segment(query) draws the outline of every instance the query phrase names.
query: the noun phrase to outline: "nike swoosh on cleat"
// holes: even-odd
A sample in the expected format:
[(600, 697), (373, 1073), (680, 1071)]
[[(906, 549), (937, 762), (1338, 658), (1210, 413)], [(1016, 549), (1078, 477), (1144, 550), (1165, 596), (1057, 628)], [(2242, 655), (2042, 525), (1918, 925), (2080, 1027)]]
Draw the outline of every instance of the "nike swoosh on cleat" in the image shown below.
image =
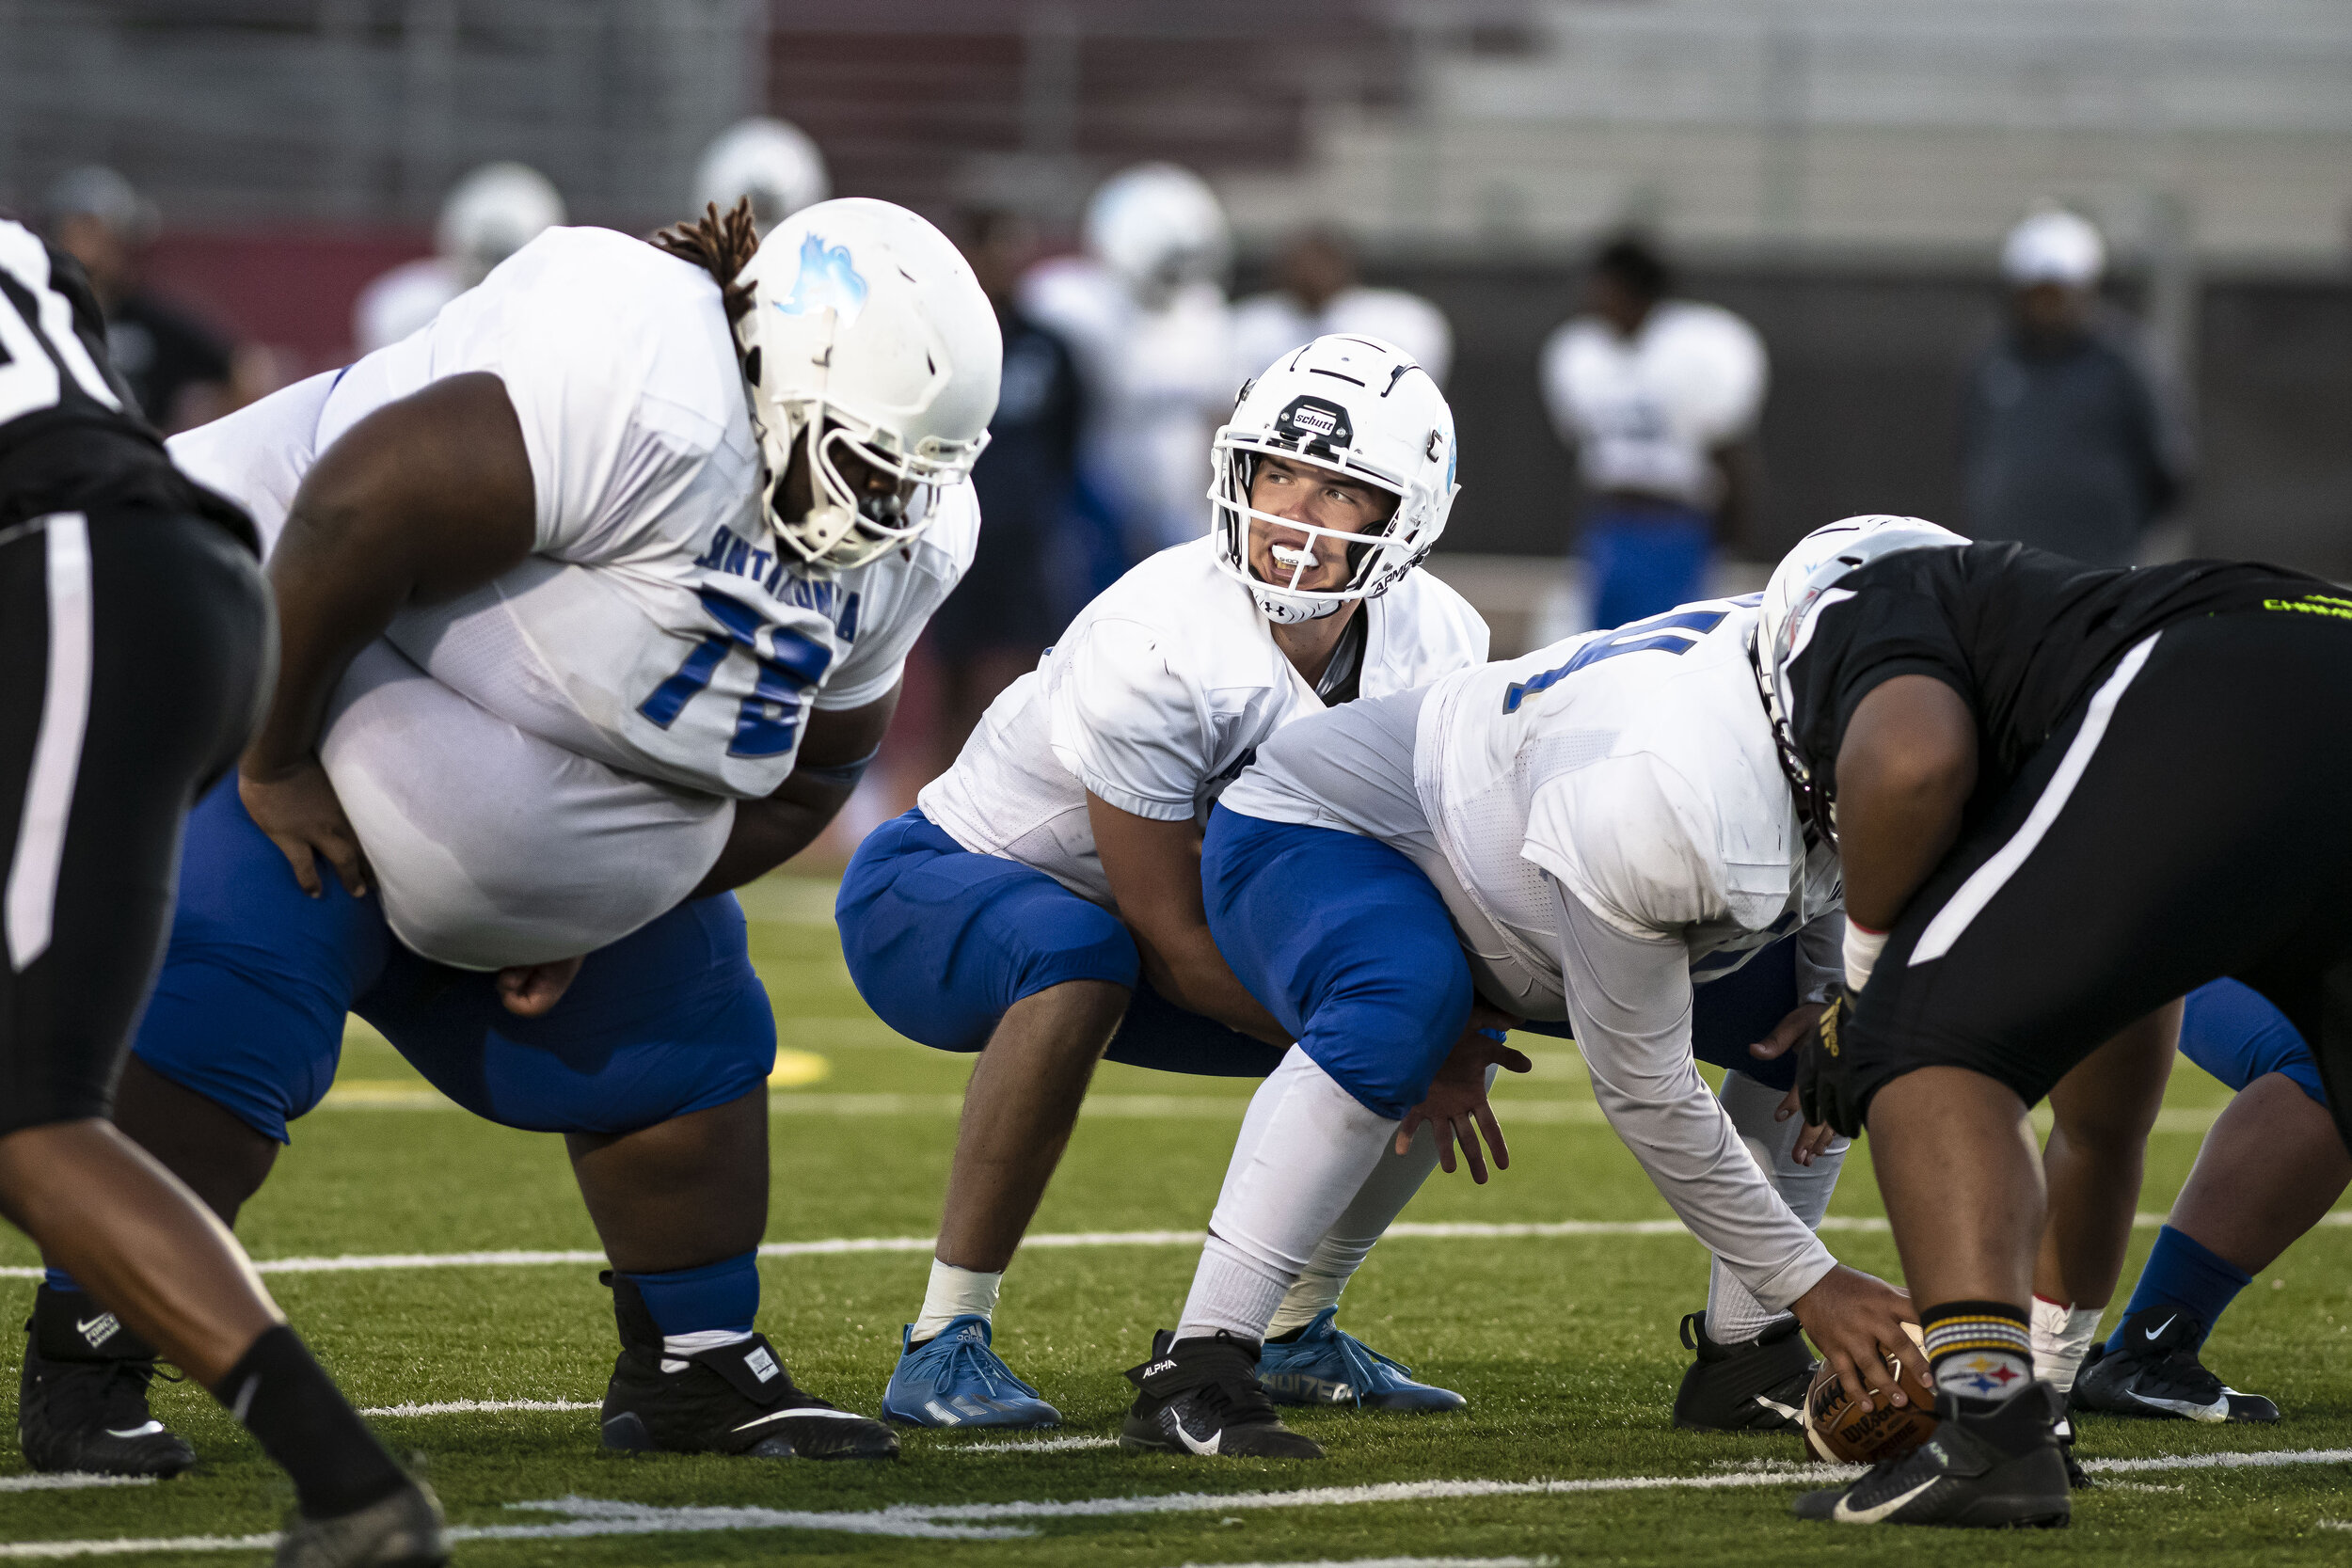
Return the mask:
[(1189, 1451), (1199, 1456), (1214, 1456), (1219, 1454), (1223, 1433), (1221, 1429), (1213, 1433), (1205, 1443), (1195, 1438), (1185, 1428), (1181, 1418), (1171, 1417), (1169, 1423), (1179, 1439)]
[(2151, 1408), (2184, 1417), (2194, 1421), (2208, 1422), (2227, 1421), (2230, 1408), (2227, 1394), (2210, 1403), (2155, 1398), (2127, 1388), (2125, 1396), (2136, 1402)]
[(1935, 1485), (1940, 1476), (1924, 1481), (1886, 1502), (1867, 1509), (1857, 1510), (1851, 1508), (1845, 1496), (1839, 1497), (1834, 1507), (1832, 1517), (1835, 1522), (1864, 1524), (1874, 1524), (1882, 1521), (1912, 1500)]
[(2165, 1323), (2153, 1329), (2145, 1331), (2144, 1337), (2148, 1342), (2153, 1342), (2177, 1321), (2177, 1313), (2166, 1320)]
[(1786, 1419), (1792, 1420), (1800, 1419), (1802, 1413), (1798, 1408), (1781, 1402), (1761, 1395), (1754, 1396), (1754, 1402)]
[(130, 1439), (162, 1433), (166, 1430), (160, 1420), (151, 1419), (142, 1425), (130, 1430), (103, 1429), (108, 1436), (124, 1439)]

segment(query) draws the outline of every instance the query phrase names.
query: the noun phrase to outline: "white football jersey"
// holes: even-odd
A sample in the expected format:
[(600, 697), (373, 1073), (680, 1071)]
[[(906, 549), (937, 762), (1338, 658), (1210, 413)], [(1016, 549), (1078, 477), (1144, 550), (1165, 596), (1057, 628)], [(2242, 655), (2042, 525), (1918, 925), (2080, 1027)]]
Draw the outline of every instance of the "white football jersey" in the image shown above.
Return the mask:
[(1547, 407), (1560, 436), (1576, 448), (1583, 479), (1595, 490), (1636, 492), (1706, 508), (1721, 499), (1709, 452), (1746, 433), (1758, 417), (1766, 389), (1767, 363), (1763, 341), (1746, 322), (1719, 307), (1682, 300), (1657, 304), (1630, 341), (1597, 317), (1578, 317), (1555, 330), (1542, 351), (1540, 379)]
[[(925, 788), (917, 802), (927, 816), (966, 848), (1020, 861), (1099, 905), (1113, 904), (1086, 814), (1088, 793), (1136, 816), (1157, 820), (1202, 820), (1218, 794), (1250, 762), (1259, 744), (1285, 723), (1326, 705), (1279, 648), (1246, 586), (1218, 570), (1212, 542), (1205, 537), (1149, 558), (1091, 602), (1041, 661), (994, 700), (951, 769)], [(1486, 659), (1489, 633), (1482, 619), (1452, 588), (1417, 570), (1386, 594), (1367, 601), (1359, 692), (1370, 698), (1408, 689)]]
[(551, 229), (443, 309), (430, 325), (329, 377), (313, 378), (172, 443), (183, 468), (247, 504), (271, 543), (309, 463), (366, 414), (445, 376), (485, 371), (502, 380), (528, 451), (537, 509), (535, 552), (492, 583), (451, 602), (404, 610), (387, 633), (393, 645), (437, 680), (533, 736), (618, 770), (741, 800), (770, 795), (791, 769), (809, 710), (860, 707), (889, 691), (919, 630), (970, 563), (979, 521), (969, 484), (948, 491), (930, 530), (913, 545), (850, 573), (813, 572), (772, 547), (757, 502), (759, 466), (733, 343), (715, 283), (704, 270), (610, 230)]
[(1745, 652), (1757, 610), (1748, 599), (1701, 602), (1611, 631), (1588, 633), (1519, 658), (1461, 673), (1439, 683), (1423, 705), (1416, 744), (1416, 784), (1438, 843), (1480, 921), (1502, 943), (1502, 970), (1531, 1018), (1565, 1018), (1555, 899), (1543, 879), (1548, 873), (1601, 918), (1632, 937), (1677, 936), (1688, 946), (1694, 983), (1735, 970), (1759, 948), (1834, 907), (1841, 894), (1836, 853), (1825, 845), (1808, 850)]
[(1210, 437), (1231, 411), (1243, 376), (1233, 370), (1229, 309), (1221, 289), (1204, 282), (1183, 287), (1156, 309), (1144, 307), (1107, 269), (1084, 258), (1063, 258), (1043, 263), (1023, 280), (1024, 310), (1061, 337), (1075, 357), (1087, 404), (1081, 435), (1081, 467), (1118, 517), (1137, 553), (1149, 553), (1198, 536), (1209, 528)]
[(1320, 311), (1311, 313), (1288, 293), (1268, 293), (1236, 303), (1232, 320), (1239, 380), (1260, 375), (1280, 356), (1327, 334), (1374, 337), (1392, 343), (1408, 353), (1442, 388), (1449, 375), (1453, 354), (1452, 327), (1442, 311), (1428, 300), (1400, 290), (1356, 286), (1330, 297)]

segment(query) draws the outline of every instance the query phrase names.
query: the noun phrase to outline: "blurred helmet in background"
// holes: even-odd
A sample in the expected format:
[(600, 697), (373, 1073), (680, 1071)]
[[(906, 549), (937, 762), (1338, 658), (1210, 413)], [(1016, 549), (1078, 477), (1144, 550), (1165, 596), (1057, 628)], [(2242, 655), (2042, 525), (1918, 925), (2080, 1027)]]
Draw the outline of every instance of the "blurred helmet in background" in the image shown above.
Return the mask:
[[(1003, 347), (996, 313), (958, 247), (926, 219), (896, 204), (870, 198), (842, 198), (805, 207), (770, 232), (737, 279), (752, 291), (753, 308), (735, 325), (750, 385), (751, 418), (763, 452), (763, 509), (780, 543), (807, 562), (845, 570), (872, 561), (917, 536), (930, 522), (941, 491), (965, 479), (986, 442), (998, 394)], [(781, 493), (798, 443), (804, 443), (815, 505), (802, 515)], [(854, 483), (841, 466), (846, 455), (894, 482), (885, 489)]]
[(1154, 163), (1134, 166), (1108, 179), (1091, 196), (1083, 218), (1085, 249), (1141, 298), (1161, 298), (1188, 284), (1221, 281), (1232, 259), (1232, 238), (1226, 216), (1216, 196), (1199, 176), (1173, 164)]
[(546, 230), (565, 222), (565, 205), (553, 184), (535, 169), (515, 162), (496, 162), (478, 167), (462, 178), (444, 199), (436, 231), (436, 247), (440, 256), (457, 269), (462, 286), (471, 287), (499, 263)]
[(2055, 284), (2071, 288), (2089, 288), (2098, 284), (2106, 263), (2106, 246), (2097, 228), (2077, 214), (2055, 207), (2045, 207), (2020, 222), (2008, 235), (2001, 252), (2002, 277), (2013, 287), (2024, 288), (2038, 284)]
[(51, 228), (65, 219), (78, 217), (96, 219), (126, 244), (140, 245), (153, 238), (160, 223), (158, 210), (118, 171), (103, 166), (86, 166), (67, 171), (53, 182), (44, 194), (42, 219)]
[(762, 237), (798, 211), (826, 199), (831, 183), (823, 155), (814, 141), (795, 125), (767, 117), (753, 117), (735, 123), (712, 141), (703, 154), (694, 177), (694, 212), (714, 203), (723, 215), (741, 198), (750, 197), (755, 223)]
[[(1244, 388), (1229, 422), (1216, 432), (1212, 444), (1214, 537), (1220, 569), (1248, 585), (1262, 613), (1278, 624), (1296, 624), (1334, 613), (1349, 601), (1380, 596), (1422, 561), (1442, 533), (1456, 492), (1454, 426), (1449, 404), (1435, 382), (1404, 350), (1377, 339), (1332, 335), (1286, 353)], [(1395, 496), (1397, 505), (1385, 525), (1356, 534), (1258, 511), (1249, 502), (1259, 460), (1269, 455), (1313, 465)], [(1275, 546), (1274, 561), (1292, 567), (1290, 582), (1267, 582), (1249, 569), (1249, 528), (1254, 519), (1306, 537), (1304, 548)], [(1308, 591), (1295, 586), (1322, 552), (1342, 551), (1351, 569), (1340, 588)]]

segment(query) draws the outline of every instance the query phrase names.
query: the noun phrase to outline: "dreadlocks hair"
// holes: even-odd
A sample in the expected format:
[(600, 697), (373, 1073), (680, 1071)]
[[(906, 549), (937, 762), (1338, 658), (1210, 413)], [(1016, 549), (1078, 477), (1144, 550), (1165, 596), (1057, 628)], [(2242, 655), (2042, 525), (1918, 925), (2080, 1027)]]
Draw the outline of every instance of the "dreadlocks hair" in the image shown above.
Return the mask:
[[(754, 308), (751, 288), (738, 280), (739, 273), (755, 253), (761, 241), (753, 217), (750, 198), (744, 196), (723, 216), (715, 203), (707, 204), (701, 218), (666, 227), (654, 234), (649, 243), (665, 253), (705, 268), (718, 284), (730, 328)], [(736, 351), (747, 380), (758, 384), (757, 366), (748, 361), (739, 341)]]

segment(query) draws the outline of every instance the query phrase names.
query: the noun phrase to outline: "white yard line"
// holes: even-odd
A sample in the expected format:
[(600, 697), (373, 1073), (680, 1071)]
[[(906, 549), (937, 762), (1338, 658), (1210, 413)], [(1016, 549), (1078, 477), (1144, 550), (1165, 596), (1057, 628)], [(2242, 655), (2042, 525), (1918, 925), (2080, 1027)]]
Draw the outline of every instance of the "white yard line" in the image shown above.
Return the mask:
[[(395, 1271), (454, 1268), (601, 1265), (605, 1255), (592, 1250), (502, 1249), (463, 1252), (297, 1257), (256, 1260), (260, 1273), (303, 1274)], [(1670, 1237), (1687, 1234), (1678, 1220), (1662, 1218), (1633, 1221), (1486, 1222), (1397, 1223), (1386, 1233), (1390, 1240), (1476, 1240)], [(762, 1243), (759, 1256), (771, 1259), (873, 1254), (929, 1254), (936, 1245), (933, 1236), (866, 1237)], [(1203, 1231), (1168, 1229), (1036, 1234), (1024, 1239), (1026, 1249), (1077, 1249), (1121, 1246), (1199, 1246), (1206, 1239)], [(1889, 1226), (1882, 1216), (1831, 1216), (1820, 1227), (1831, 1233), (1884, 1233)], [(34, 1266), (0, 1266), (0, 1279), (40, 1279), (43, 1270)], [(2331, 1212), (2318, 1222), (2322, 1227), (2352, 1227), (2352, 1210)], [(2153, 1228), (2167, 1222), (2164, 1214), (2142, 1212), (2133, 1222), (2140, 1229)]]
[(1116, 1439), (1108, 1437), (1073, 1435), (1049, 1438), (984, 1441), (946, 1444), (924, 1450), (929, 1454), (975, 1454), (983, 1456), (1102, 1449), (1117, 1447)]
[(52, 1474), (33, 1473), (0, 1477), (0, 1493), (7, 1493), (150, 1485), (154, 1480), (151, 1477), (127, 1477), (79, 1472)]
[[(1858, 1473), (1851, 1467), (1821, 1466), (1681, 1476), (1603, 1477), (1520, 1481), (1465, 1480), (1313, 1488), (1266, 1493), (1184, 1493), (1065, 1500), (939, 1505), (903, 1504), (879, 1510), (821, 1513), (743, 1507), (661, 1507), (573, 1497), (508, 1506), (513, 1509), (563, 1515), (562, 1525), (460, 1526), (451, 1532), (457, 1541), (526, 1540), (772, 1529), (806, 1529), (902, 1538), (1004, 1540), (1035, 1535), (1028, 1521), (1366, 1506), (1504, 1497), (1558, 1497), (1645, 1491), (1754, 1489), (1836, 1481)], [(174, 1550), (191, 1552), (263, 1550), (275, 1544), (275, 1536), (247, 1535), (155, 1540), (94, 1539), (0, 1544), (0, 1560), (50, 1560)], [(2090, 1462), (2088, 1467), (2103, 1474), (2352, 1464), (2352, 1449), (2212, 1453)]]

